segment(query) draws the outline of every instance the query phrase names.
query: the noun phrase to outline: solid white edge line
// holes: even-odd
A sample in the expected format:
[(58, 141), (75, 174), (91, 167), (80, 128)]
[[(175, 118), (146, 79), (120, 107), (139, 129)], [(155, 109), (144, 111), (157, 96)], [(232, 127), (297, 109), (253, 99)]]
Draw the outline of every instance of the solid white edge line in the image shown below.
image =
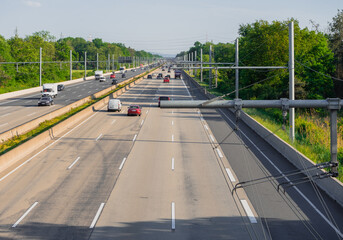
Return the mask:
[(12, 113), (9, 113), (1, 115), (1, 117), (4, 117), (10, 115)]
[(111, 125), (115, 123), (116, 121), (117, 120), (113, 120), (111, 123)]
[[(183, 80), (182, 78), (182, 82), (186, 89), (189, 96), (192, 97), (188, 89)], [(193, 101), (193, 98), (192, 99)]]
[(122, 169), (124, 164), (126, 160), (126, 156), (125, 159), (124, 157), (120, 166), (119, 165), (119, 170), (121, 170)]
[(221, 152), (217, 147), (216, 150), (220, 158), (223, 158), (223, 156)]
[(28, 214), (38, 203), (39, 202), (35, 202), (22, 216), (18, 219), (16, 223), (12, 225), (12, 228), (15, 228)]
[(137, 137), (137, 135), (136, 133), (132, 141), (135, 141)]
[(172, 208), (171, 212), (172, 211), (171, 215), (172, 213), (171, 221), (172, 219), (172, 224), (171, 229), (174, 230), (175, 230), (175, 204), (173, 201), (171, 207)]
[(83, 124), (98, 113), (99, 112), (96, 112), (78, 125), (66, 133), (55, 141), (53, 142), (43, 149), (27, 160), (11, 171), (7, 174), (1, 178), (0, 177), (0, 182), (2, 181), (16, 171), (24, 165), (30, 161), (35, 157), (39, 155), (41, 153), (47, 149), (51, 146), (58, 142), (58, 141), (62, 139), (71, 132)]
[(67, 168), (70, 169), (71, 169), (76, 162), (80, 159), (80, 157), (76, 157), (78, 158)]
[(105, 203), (101, 203), (99, 208), (89, 228), (94, 228), (95, 225), (98, 219), (99, 218)]
[(9, 124), (7, 123), (3, 123), (5, 124), (1, 124), (0, 127), (1, 127)]
[(257, 223), (257, 221), (251, 210), (251, 207), (250, 209), (249, 205), (246, 200), (240, 200), (245, 211), (251, 223)]
[(213, 136), (211, 135), (209, 135), (211, 139), (212, 142), (215, 142), (215, 140)]
[(204, 125), (205, 129), (208, 130), (208, 126), (206, 125)]
[(100, 134), (96, 139), (95, 141), (98, 141), (102, 136), (102, 134)]
[(226, 170), (227, 174), (231, 181), (231, 182), (235, 182), (236, 181), (230, 169), (228, 168), (226, 168)]
[(142, 126), (144, 122), (144, 118), (141, 123), (141, 127)]
[[(336, 232), (338, 234), (343, 238), (343, 233), (332, 224), (323, 214), (305, 195), (300, 191), (298, 187), (294, 186), (293, 189), (295, 189), (305, 200), (324, 220), (328, 223), (328, 225), (332, 227)], [(261, 151), (247, 136), (246, 134), (241, 131), (240, 131), (259, 152), (263, 155), (266, 159), (280, 174), (284, 175), (280, 169)], [(232, 122), (220, 108), (219, 111), (233, 124), (234, 124), (233, 121)], [(290, 179), (289, 178), (285, 176), (284, 178), (288, 181), (290, 181)]]
[(173, 171), (175, 166), (174, 159), (175, 158), (172, 158), (172, 169)]
[(31, 116), (37, 113), (35, 112), (29, 114), (26, 116)]

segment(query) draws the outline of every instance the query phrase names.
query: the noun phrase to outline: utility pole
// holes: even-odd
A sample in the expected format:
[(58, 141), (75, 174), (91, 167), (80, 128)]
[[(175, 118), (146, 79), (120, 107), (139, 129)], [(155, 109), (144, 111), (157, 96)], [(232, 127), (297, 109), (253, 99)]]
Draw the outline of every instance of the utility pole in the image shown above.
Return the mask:
[[(235, 94), (235, 98), (238, 99), (239, 97), (239, 69), (236, 69), (235, 72), (235, 90), (236, 90)], [(239, 64), (239, 47), (238, 38), (237, 37), (236, 42), (235, 46), (236, 44), (235, 59), (235, 64), (237, 68)]]
[(203, 82), (203, 62), (202, 64), (203, 60), (203, 50), (201, 47), (200, 55), (201, 67), (200, 65), (201, 70), (200, 77), (200, 81)]
[[(197, 51), (195, 51), (195, 58), (194, 58), (197, 63)], [(198, 70), (196, 68), (195, 72), (195, 76), (197, 76), (197, 74)], [(197, 64), (196, 65), (197, 67)]]
[(112, 54), (112, 68), (114, 73), (115, 70), (114, 65), (115, 67), (114, 60), (115, 62), (114, 58), (114, 54)]
[(107, 63), (108, 67), (108, 72), (110, 69), (110, 54), (108, 54), (108, 65)]
[(219, 87), (218, 86), (218, 69), (216, 66), (215, 73), (215, 88)]
[(84, 80), (86, 80), (87, 74), (87, 60), (86, 62), (87, 56), (87, 52), (85, 51), (84, 59), (85, 69), (85, 75), (84, 73), (85, 77), (84, 75)]
[(97, 54), (97, 71), (98, 69), (98, 52)]
[[(212, 87), (212, 69), (209, 69), (209, 89), (213, 88)], [(212, 65), (211, 66), (212, 59), (212, 45), (210, 45), (209, 56), (210, 68)]]
[(42, 49), (40, 46), (40, 63), (39, 67), (40, 65), (39, 70), (39, 74), (40, 72), (39, 76), (40, 86), (42, 86)]
[[(289, 67), (289, 97), (290, 101), (295, 99), (294, 88), (294, 23), (290, 21), (289, 26)], [(293, 144), (294, 141), (295, 133), (295, 109), (293, 108), (289, 108), (289, 120), (290, 132), (289, 136), (290, 140)]]
[(72, 80), (72, 50), (70, 50), (70, 80)]

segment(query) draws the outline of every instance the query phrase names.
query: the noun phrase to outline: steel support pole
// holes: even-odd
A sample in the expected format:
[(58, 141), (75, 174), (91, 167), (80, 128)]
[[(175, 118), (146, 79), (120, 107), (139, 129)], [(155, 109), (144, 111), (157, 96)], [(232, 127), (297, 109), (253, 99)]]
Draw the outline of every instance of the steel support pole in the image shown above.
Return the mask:
[(218, 86), (218, 68), (216, 68), (215, 71), (215, 88), (219, 87)]
[[(197, 51), (195, 51), (195, 60), (197, 63)], [(195, 76), (197, 76), (198, 70), (196, 68), (195, 72)]]
[[(209, 72), (209, 89), (213, 88), (212, 87), (212, 69), (210, 69)], [(210, 64), (211, 64), (212, 60), (212, 45), (210, 45), (209, 52), (209, 60)], [(211, 65), (209, 65), (211, 66), (213, 65)]]
[(114, 60), (114, 54), (112, 54), (112, 68), (114, 73), (115, 70), (114, 65), (115, 67)]
[(108, 65), (107, 63), (108, 67), (108, 72), (110, 69), (110, 54), (108, 54)]
[(86, 62), (87, 56), (87, 52), (85, 52), (84, 59), (85, 68), (84, 81), (86, 79), (87, 75), (87, 60)]
[(70, 80), (72, 80), (72, 50), (70, 50)]
[(40, 84), (39, 86), (42, 86), (42, 49), (40, 46), (40, 57), (39, 72), (39, 83), (40, 81), (39, 85)]
[(203, 82), (203, 62), (202, 64), (203, 60), (203, 51), (201, 47), (200, 55), (201, 67), (200, 65), (201, 71), (200, 76), (201, 74), (200, 78), (200, 81)]
[[(294, 23), (290, 21), (289, 26), (289, 75), (289, 97), (290, 101), (295, 99), (294, 88)], [(295, 109), (290, 107), (289, 112), (289, 122), (290, 132), (289, 137), (291, 142), (294, 142), (295, 132)]]
[(97, 71), (98, 69), (98, 52), (97, 54)]
[(331, 140), (330, 145), (331, 157), (331, 161), (332, 163), (336, 163), (337, 165), (336, 167), (332, 167), (332, 169), (331, 169), (333, 173), (338, 175), (338, 168), (337, 151), (338, 151), (337, 146), (337, 110), (330, 110), (330, 130)]
[[(235, 98), (238, 99), (239, 97), (239, 69), (236, 69), (235, 72)], [(238, 38), (237, 37), (236, 42), (235, 46), (236, 44), (235, 59), (235, 64), (238, 68), (239, 64), (239, 45)]]

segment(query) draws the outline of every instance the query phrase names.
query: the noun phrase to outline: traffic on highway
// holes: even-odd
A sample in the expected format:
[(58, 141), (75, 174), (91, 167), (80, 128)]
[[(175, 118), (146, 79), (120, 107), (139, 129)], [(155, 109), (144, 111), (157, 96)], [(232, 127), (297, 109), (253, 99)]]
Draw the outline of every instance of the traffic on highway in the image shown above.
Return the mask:
[[(226, 109), (160, 109), (161, 101), (194, 100), (206, 100), (206, 96), (185, 73), (171, 69), (174, 63), (166, 62), (163, 66), (152, 72), (117, 98), (112, 98), (98, 110), (74, 124), (73, 128), (66, 128), (63, 133), (52, 137), (50, 141), (5, 171), (0, 173), (0, 239), (209, 239), (343, 239), (343, 208), (325, 193), (316, 189), (308, 182), (279, 192), (278, 185), (284, 180), (276, 178), (279, 174), (297, 170), (294, 166), (245, 123), (236, 121), (235, 114)], [(0, 125), (2, 131), (111, 86), (114, 78), (110, 76), (103, 82), (94, 79), (66, 87), (53, 99), (54, 105), (39, 108), (37, 103), (41, 93), (0, 102)], [(235, 184), (269, 176), (268, 181), (235, 190)], [(123, 73), (115, 73), (118, 82), (143, 72), (139, 70), (135, 72), (127, 71), (124, 79), (120, 78)]]

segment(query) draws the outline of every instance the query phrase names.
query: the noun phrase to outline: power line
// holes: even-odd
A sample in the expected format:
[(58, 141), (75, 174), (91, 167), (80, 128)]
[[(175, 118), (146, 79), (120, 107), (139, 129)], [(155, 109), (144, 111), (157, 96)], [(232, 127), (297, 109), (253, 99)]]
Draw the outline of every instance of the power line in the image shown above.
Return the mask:
[(312, 71), (327, 77), (337, 81), (342, 81), (343, 83), (343, 79), (341, 79), (325, 74), (317, 71), (309, 67), (304, 64), (303, 64), (300, 62), (296, 60), (295, 60), (297, 63), (307, 68)]

